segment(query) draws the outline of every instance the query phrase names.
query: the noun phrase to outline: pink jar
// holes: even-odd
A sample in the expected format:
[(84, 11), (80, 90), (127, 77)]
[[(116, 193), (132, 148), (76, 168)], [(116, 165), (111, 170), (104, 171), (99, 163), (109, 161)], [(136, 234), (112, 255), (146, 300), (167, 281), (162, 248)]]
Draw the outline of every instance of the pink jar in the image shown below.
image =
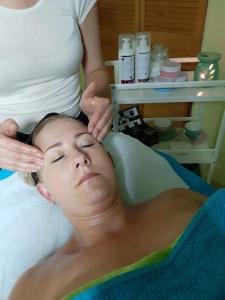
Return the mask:
[(180, 76), (181, 64), (176, 62), (172, 62), (168, 61), (169, 62), (164, 62), (161, 67), (160, 76), (161, 78), (170, 79), (175, 79), (179, 77)]

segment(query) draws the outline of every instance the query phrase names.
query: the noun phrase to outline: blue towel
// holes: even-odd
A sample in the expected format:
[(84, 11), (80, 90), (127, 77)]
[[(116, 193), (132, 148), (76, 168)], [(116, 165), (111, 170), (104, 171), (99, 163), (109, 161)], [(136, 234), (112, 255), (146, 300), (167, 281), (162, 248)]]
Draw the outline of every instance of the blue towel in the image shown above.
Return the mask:
[(179, 163), (176, 160), (176, 159), (169, 155), (161, 151), (156, 151), (157, 153), (167, 160), (167, 161), (179, 177), (189, 186), (190, 190), (197, 192), (204, 195), (209, 196), (213, 194), (216, 190), (214, 187), (209, 184), (196, 174), (185, 168)]
[(0, 170), (0, 180), (2, 180), (10, 176), (15, 173), (15, 172), (7, 170), (1, 169)]
[(79, 300), (140, 300), (150, 299), (157, 300), (169, 299), (178, 300), (202, 300), (212, 300), (225, 299), (225, 189), (221, 189), (210, 196), (199, 211), (195, 216), (180, 238), (169, 256), (162, 262), (158, 264), (146, 267), (117, 276), (103, 283), (90, 288), (82, 292), (79, 295), (69, 298)]

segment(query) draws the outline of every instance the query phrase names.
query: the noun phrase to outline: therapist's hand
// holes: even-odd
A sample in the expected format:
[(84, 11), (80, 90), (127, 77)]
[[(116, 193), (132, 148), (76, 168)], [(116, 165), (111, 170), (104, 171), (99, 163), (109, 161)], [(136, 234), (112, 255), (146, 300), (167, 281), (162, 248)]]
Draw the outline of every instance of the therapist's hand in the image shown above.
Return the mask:
[(10, 119), (5, 119), (0, 125), (0, 168), (14, 171), (29, 172), (37, 172), (42, 167), (43, 163), (43, 156), (41, 151), (34, 147), (20, 142), (16, 140), (16, 134), (19, 128), (18, 124), (14, 120)]
[(111, 128), (112, 120), (112, 115), (113, 111), (111, 101), (107, 98), (96, 96), (96, 84), (93, 82), (87, 86), (82, 96), (80, 105), (82, 110), (87, 116), (89, 120), (88, 129), (88, 130), (98, 141), (102, 141), (103, 139)]

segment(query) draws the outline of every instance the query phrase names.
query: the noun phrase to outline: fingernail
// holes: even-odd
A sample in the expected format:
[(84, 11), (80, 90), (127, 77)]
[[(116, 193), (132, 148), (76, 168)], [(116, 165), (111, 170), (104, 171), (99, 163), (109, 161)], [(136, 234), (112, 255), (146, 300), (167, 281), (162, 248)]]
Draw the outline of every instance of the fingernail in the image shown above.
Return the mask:
[(99, 134), (99, 131), (95, 129), (92, 134), (93, 134), (96, 139)]

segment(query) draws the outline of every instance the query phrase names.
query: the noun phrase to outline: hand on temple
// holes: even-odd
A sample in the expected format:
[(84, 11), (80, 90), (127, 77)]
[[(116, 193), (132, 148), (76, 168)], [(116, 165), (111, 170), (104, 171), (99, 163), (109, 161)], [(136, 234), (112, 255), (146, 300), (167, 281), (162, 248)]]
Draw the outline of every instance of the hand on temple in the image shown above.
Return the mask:
[(19, 126), (13, 119), (5, 119), (0, 125), (0, 168), (14, 171), (29, 172), (36, 172), (41, 169), (42, 163), (42, 159), (43, 155), (42, 155), (41, 151), (34, 147), (20, 142), (16, 140), (16, 136)]
[(87, 87), (84, 92), (82, 96), (80, 105), (82, 110), (87, 116), (89, 120), (88, 129), (88, 130), (98, 141), (102, 141), (110, 129), (111, 128), (112, 120), (112, 114), (113, 112), (112, 105), (109, 99), (97, 96), (96, 95), (96, 90), (97, 86), (96, 86), (95, 82), (91, 82)]

